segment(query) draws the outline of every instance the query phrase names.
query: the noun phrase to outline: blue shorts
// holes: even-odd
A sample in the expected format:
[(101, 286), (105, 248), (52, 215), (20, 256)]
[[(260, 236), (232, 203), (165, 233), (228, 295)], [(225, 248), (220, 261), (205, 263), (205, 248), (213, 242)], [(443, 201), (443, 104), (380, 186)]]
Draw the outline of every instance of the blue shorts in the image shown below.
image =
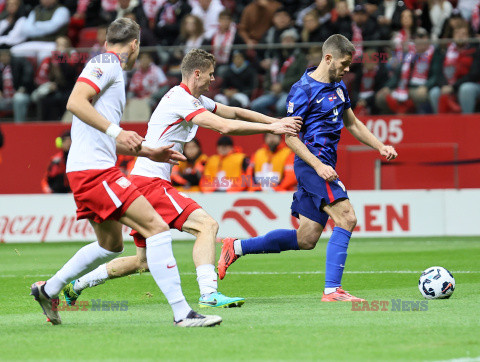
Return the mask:
[(329, 216), (322, 209), (324, 205), (327, 205), (339, 199), (348, 199), (348, 195), (344, 185), (339, 179), (331, 182), (327, 182), (322, 178), (308, 165), (301, 161), (295, 163), (294, 168), (298, 183), (298, 190), (294, 193), (291, 208), (291, 214), (298, 218), (302, 215), (320, 224), (325, 227)]

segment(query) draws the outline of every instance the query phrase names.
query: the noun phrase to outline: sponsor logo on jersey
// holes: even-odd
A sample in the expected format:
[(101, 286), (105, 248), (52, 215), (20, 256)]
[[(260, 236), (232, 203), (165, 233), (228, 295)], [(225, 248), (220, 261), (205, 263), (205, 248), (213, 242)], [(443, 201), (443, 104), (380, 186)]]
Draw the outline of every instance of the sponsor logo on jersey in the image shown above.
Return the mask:
[(293, 113), (294, 105), (294, 103), (289, 101), (288, 104), (287, 112), (289, 113)]
[(98, 79), (102, 78), (103, 72), (99, 67), (96, 67), (92, 70), (91, 75), (94, 77)]
[(336, 91), (338, 95), (342, 101), (343, 102), (345, 102), (345, 99), (343, 91), (341, 88), (337, 88)]
[(121, 187), (125, 189), (129, 187), (131, 184), (131, 183), (127, 178), (123, 177), (122, 177), (115, 181)]

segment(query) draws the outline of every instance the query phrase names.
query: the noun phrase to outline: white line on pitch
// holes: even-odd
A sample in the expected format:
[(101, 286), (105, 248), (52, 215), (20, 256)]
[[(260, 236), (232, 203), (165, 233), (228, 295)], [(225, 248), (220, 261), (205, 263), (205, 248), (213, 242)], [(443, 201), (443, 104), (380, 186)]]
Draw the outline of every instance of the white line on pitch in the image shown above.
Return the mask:
[[(227, 274), (234, 275), (306, 275), (325, 274), (325, 271), (288, 271), (284, 272), (266, 271), (232, 271)], [(344, 274), (418, 274), (423, 271), (402, 271), (398, 270), (396, 271), (345, 271)], [(18, 278), (22, 277), (26, 278), (35, 277), (49, 277), (53, 275), (53, 274), (25, 274), (27, 275), (0, 274), (0, 278)], [(480, 273), (480, 271), (450, 271), (454, 274), (475, 274)], [(180, 275), (196, 275), (196, 273), (192, 272), (181, 272)]]

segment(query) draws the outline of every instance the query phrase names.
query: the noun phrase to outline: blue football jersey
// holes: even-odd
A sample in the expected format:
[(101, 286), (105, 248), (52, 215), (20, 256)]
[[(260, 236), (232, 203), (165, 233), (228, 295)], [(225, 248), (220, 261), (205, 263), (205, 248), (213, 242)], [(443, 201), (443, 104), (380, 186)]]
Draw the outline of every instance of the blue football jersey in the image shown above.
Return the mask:
[[(345, 84), (342, 80), (338, 83), (326, 83), (318, 82), (309, 76), (316, 68), (312, 68), (308, 68), (299, 81), (292, 86), (286, 102), (288, 116), (300, 116), (303, 120), (303, 125), (299, 135), (300, 140), (308, 147), (310, 151), (324, 163), (329, 165), (335, 168), (337, 157), (337, 147), (343, 126), (343, 116), (344, 110), (351, 107), (350, 101)], [(296, 155), (295, 163), (301, 161)]]

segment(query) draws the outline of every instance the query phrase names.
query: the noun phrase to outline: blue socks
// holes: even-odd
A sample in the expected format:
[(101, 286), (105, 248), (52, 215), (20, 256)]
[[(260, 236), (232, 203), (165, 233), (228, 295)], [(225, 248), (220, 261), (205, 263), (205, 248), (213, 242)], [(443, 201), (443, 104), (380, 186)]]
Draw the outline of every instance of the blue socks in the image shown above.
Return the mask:
[(333, 232), (326, 247), (326, 265), (325, 288), (335, 288), (341, 286), (341, 281), (346, 261), (348, 244), (352, 233), (340, 227), (334, 227)]
[(280, 253), (281, 251), (292, 250), (297, 250), (299, 249), (296, 230), (276, 229), (264, 235), (253, 238), (241, 240), (241, 246), (243, 255), (249, 254), (272, 253)]

